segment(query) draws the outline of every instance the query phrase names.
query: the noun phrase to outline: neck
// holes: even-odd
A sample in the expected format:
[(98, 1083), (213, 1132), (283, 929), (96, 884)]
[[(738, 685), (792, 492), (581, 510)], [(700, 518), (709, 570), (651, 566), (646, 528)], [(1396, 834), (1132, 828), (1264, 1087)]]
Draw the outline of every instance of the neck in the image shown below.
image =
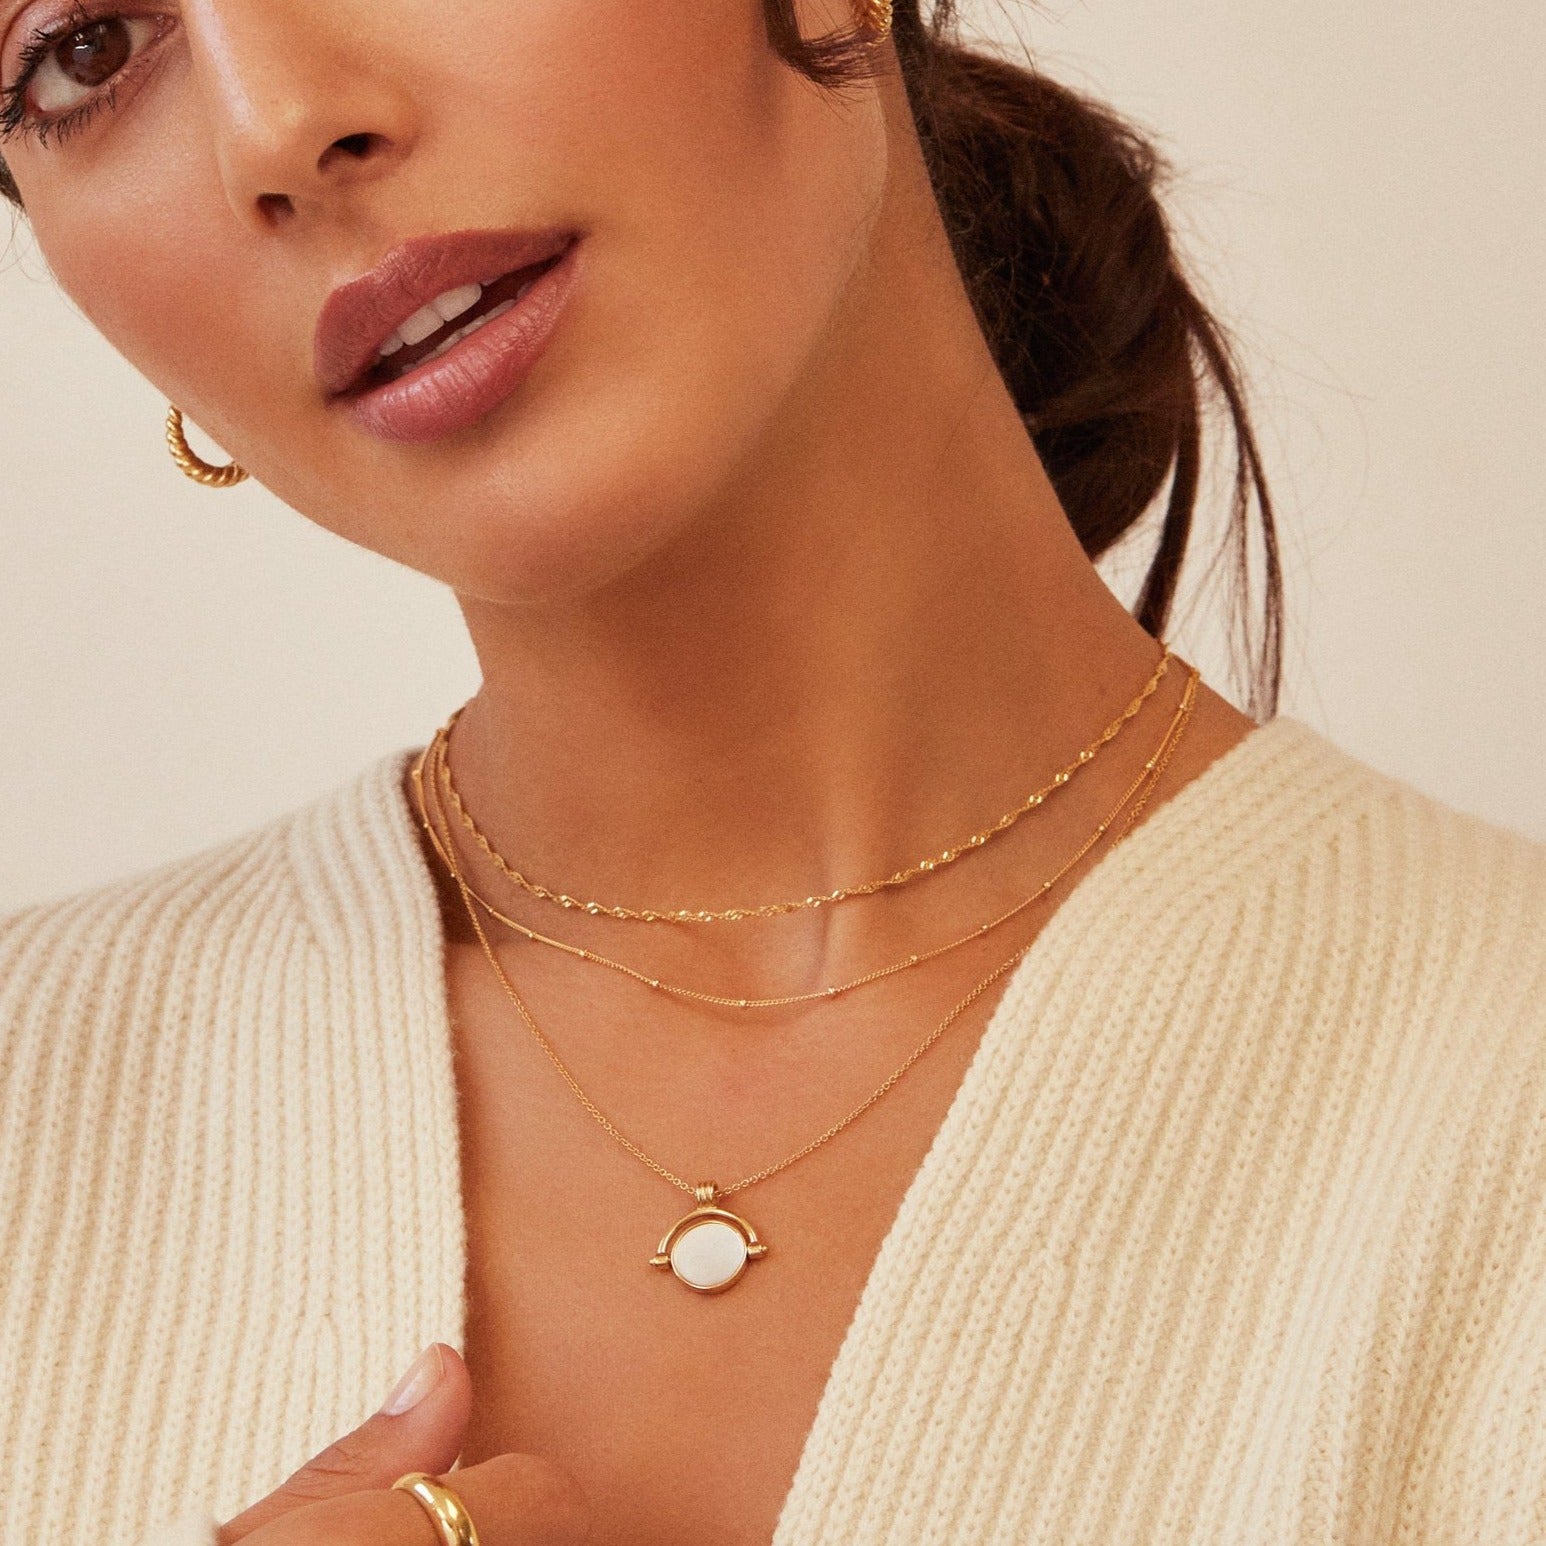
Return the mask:
[(1100, 581), (1052, 503), (945, 482), (930, 500), (900, 479), (861, 498), (742, 503), (740, 520), (713, 524), (686, 549), (664, 553), (599, 598), (519, 620), (465, 601), (485, 680), (457, 727), (452, 761), (469, 804), (502, 851), (547, 884), (633, 906), (728, 906), (807, 894), (886, 872), (974, 831), (1076, 754), (1134, 696), (1159, 652)]
[(1160, 652), (1102, 581), (1072, 531), (986, 347), (936, 221), (920, 241), (921, 169), (898, 181), (875, 238), (874, 271), (834, 327), (830, 346), (737, 474), (682, 525), (670, 543), (582, 598), (520, 607), (460, 597), (484, 676), (452, 739), (451, 763), (470, 808), (501, 851), (543, 883), (608, 902), (647, 907), (728, 906), (801, 896), (892, 871), (981, 827), (1083, 748), (1140, 690)]

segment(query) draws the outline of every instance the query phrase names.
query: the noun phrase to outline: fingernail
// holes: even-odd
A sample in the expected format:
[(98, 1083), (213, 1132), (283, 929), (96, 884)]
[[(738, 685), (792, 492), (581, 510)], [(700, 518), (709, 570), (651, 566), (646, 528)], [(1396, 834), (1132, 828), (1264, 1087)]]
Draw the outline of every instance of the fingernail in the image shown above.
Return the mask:
[(437, 1342), (424, 1349), (394, 1387), (380, 1410), (387, 1415), (399, 1415), (420, 1402), (438, 1384), (443, 1372), (443, 1359)]

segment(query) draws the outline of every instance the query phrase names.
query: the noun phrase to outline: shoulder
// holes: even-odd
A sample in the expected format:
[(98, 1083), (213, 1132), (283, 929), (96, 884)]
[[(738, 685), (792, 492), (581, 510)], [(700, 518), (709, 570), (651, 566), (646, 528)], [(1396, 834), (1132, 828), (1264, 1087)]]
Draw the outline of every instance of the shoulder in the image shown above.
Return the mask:
[(1217, 891), (1228, 901), (1261, 904), (1270, 898), (1303, 933), (1343, 948), (1363, 942), (1363, 953), (1379, 953), (1392, 968), (1401, 956), (1416, 956), (1449, 969), (1539, 970), (1546, 965), (1546, 845), (1519, 831), (1457, 808), (1370, 764), (1298, 718), (1281, 714), (1240, 741), (1197, 781), (1196, 798), (1169, 846), (1197, 843), (1203, 859), (1194, 869), (1204, 891)]
[(1429, 1069), (1433, 1091), (1466, 1080), (1546, 1105), (1546, 844), (1436, 798), (1361, 759), (1303, 721), (1280, 715), (1247, 735), (1182, 789), (1153, 818), (1154, 831), (1122, 869), (1123, 895), (1111, 898), (1135, 932), (1156, 927), (1216, 982), (1214, 991), (1275, 1039), (1354, 1050), (1364, 1069), (1386, 1068), (1388, 1078)]
[[(43, 1455), (37, 1417), (58, 1441), (47, 1453), (116, 1456), (120, 1451), (186, 1453), (195, 1403), (271, 1331), (331, 1391), (339, 1305), (372, 1326), (389, 1317), (402, 1289), (389, 1284), (376, 1305), (375, 1248), (362, 1249), (365, 1232), (394, 1209), (405, 1170), (423, 1195), (443, 1195), (451, 1128), (447, 1046), (435, 995), (432, 887), (412, 874), (416, 839), (399, 780), (407, 751), (388, 755), (318, 796), (223, 842), (111, 882), (11, 912), (0, 919), (0, 1290), (2, 1368), (24, 1329), (48, 1349), (10, 1427), (0, 1415), (0, 1453), (16, 1436)], [(165, 1370), (216, 1372), (167, 1383)], [(155, 1370), (161, 1384), (135, 1384), (139, 1369)]]
[(411, 854), (405, 842), (409, 819), (400, 797), (400, 777), (410, 750), (388, 753), (330, 790), (229, 839), (118, 879), (0, 915), (0, 1048), (15, 1067), (28, 1042), (93, 1039), (92, 1032), (126, 1034), (186, 1013), (215, 1014), (254, 988), (254, 978), (284, 952), (306, 948), (369, 897), (402, 882)]
[[(1368, 764), (1297, 721), (1284, 737), (1286, 781), (1264, 766), (1262, 794), (1304, 793), (1312, 809), (1293, 843), (1262, 842), (1269, 859), (1236, 885), (1237, 922), (1271, 915), (1280, 943), (1256, 982), (1295, 1058), (1285, 1065), (1314, 1071), (1295, 1179), (1306, 1190), (1322, 1175), (1317, 1156), (1333, 1152), (1366, 1221), (1352, 1273), (1364, 1284), (1381, 1358), (1367, 1363), (1367, 1400), (1414, 1400), (1409, 1464), (1392, 1481), (1408, 1510), (1439, 1538), (1480, 1517), (1494, 1519), (1493, 1539), (1524, 1540), (1501, 1523), (1504, 1503), (1520, 1518), (1546, 1500), (1546, 1448), (1538, 1419), (1538, 1394), (1546, 1380), (1546, 843), (1442, 801)], [(1492, 1436), (1524, 1433), (1532, 1441), (1499, 1448)]]
[(1194, 914), (1197, 929), (1210, 931), (1241, 1012), (1296, 1061), (1338, 1069), (1325, 1092), (1373, 1089), (1390, 1105), (1394, 1131), (1419, 1134), (1431, 1164), (1468, 1172), (1482, 1188), (1508, 1148), (1541, 1164), (1529, 1181), (1546, 1218), (1546, 844), (1475, 814), (1465, 812), (1362, 760), (1303, 722), (1278, 717), (1226, 755), (1216, 799), (1189, 824), (1216, 853), (1195, 867), (1203, 900)]

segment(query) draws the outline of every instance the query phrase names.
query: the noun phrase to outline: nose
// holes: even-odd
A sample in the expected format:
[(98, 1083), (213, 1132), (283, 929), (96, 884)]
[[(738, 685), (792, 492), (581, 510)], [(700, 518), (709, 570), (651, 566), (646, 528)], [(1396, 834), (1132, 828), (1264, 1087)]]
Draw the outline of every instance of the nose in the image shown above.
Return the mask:
[[(242, 221), (267, 229), (323, 209), (382, 176), (408, 154), (416, 130), (409, 71), (395, 71), (392, 50), (371, 46), (371, 16), (351, 0), (183, 0), (182, 20), (193, 68), (207, 106), (213, 152), (228, 202)], [(381, 10), (375, 9), (375, 32), (384, 30)]]

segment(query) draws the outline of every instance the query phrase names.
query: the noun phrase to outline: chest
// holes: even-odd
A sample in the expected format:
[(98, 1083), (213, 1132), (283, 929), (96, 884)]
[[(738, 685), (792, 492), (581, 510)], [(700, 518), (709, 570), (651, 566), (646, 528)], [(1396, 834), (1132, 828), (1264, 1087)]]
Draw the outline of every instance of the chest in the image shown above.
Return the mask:
[[(788, 1170), (721, 1200), (748, 1221), (768, 1248), (724, 1293), (698, 1294), (650, 1262), (663, 1236), (695, 1201), (631, 1155), (593, 1119), (504, 1002), (488, 993), (486, 961), (469, 959), (449, 971), (456, 1039), (468, 1256), (466, 1353), (476, 1399), (462, 1464), (512, 1450), (546, 1454), (571, 1468), (595, 1510), (595, 1538), (616, 1546), (677, 1546), (696, 1541), (764, 1546), (772, 1537), (833, 1368), (895, 1214), (962, 1080), (986, 1018), (986, 1009), (959, 1022), (864, 1116)], [(620, 1129), (691, 1182), (713, 1178), (722, 1186), (790, 1154), (863, 1099), (899, 1060), (847, 1070), (832, 1088), (773, 1065), (735, 1085), (711, 1068), (652, 1074), (640, 1042), (630, 1069), (602, 1056), (593, 1066), (590, 1092)]]
[[(1054, 971), (1045, 958), (943, 1038), (864, 1117), (789, 1169), (730, 1197), (770, 1248), (727, 1293), (701, 1297), (649, 1264), (664, 1234), (693, 1201), (626, 1152), (583, 1108), (473, 956), (449, 967), (467, 1247), (465, 1350), (476, 1390), (464, 1464), (507, 1450), (537, 1451), (569, 1466), (592, 1502), (596, 1540), (619, 1546), (894, 1546), (964, 1540), (1006, 1546), (1032, 1539), (1181, 1546), (1203, 1539), (1367, 1542), (1385, 1493), (1361, 1481), (1351, 1515), (1348, 1465), (1378, 1478), (1391, 1463), (1386, 1450), (1356, 1455), (1345, 1442), (1371, 1401), (1400, 1400), (1402, 1358), (1369, 1358), (1388, 1296), (1389, 1207), (1406, 1184), (1367, 1143), (1329, 1155), (1322, 1188), (1300, 1188), (1294, 1145), (1321, 1122), (1325, 1081), (1304, 1069), (1306, 1045), (1360, 1056), (1333, 1023), (1279, 1016), (1253, 1041), (1216, 1010), (1213, 967), (1175, 971), (1163, 936), (1136, 941), (1129, 971)], [(649, 1023), (622, 1025), (540, 986), (530, 1003), (588, 1092), (630, 1138), (687, 1179), (729, 1183), (789, 1154), (875, 1088), (928, 1018), (913, 1010), (877, 1068), (820, 1049), (779, 1059), (678, 1057)], [(1347, 1131), (1382, 1130), (1374, 1110), (1348, 1115)], [(1390, 1380), (1390, 1395), (1370, 1397), (1372, 1376)]]

